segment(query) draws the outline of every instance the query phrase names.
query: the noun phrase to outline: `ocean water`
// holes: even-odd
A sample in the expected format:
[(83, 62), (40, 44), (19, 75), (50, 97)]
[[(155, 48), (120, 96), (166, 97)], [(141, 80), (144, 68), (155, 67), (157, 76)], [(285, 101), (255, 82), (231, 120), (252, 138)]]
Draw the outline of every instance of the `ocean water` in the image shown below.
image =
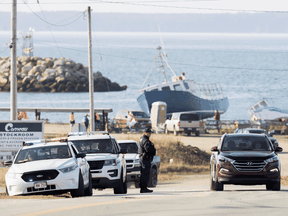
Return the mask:
[[(249, 119), (248, 108), (263, 98), (268, 98), (272, 106), (287, 110), (288, 84), (288, 34), (244, 34), (180, 33), (161, 33), (169, 64), (176, 74), (186, 73), (186, 79), (193, 79), (196, 83), (205, 84), (221, 83), (224, 96), (228, 97), (230, 105), (226, 113), (221, 115), (221, 119)], [(92, 37), (93, 55), (93, 72), (99, 71), (113, 82), (128, 86), (127, 91), (117, 92), (94, 93), (94, 108), (112, 108), (113, 112), (109, 114), (109, 118), (115, 117), (117, 111), (124, 109), (141, 110), (136, 99), (140, 95), (139, 90), (154, 63), (154, 59), (158, 54), (156, 47), (161, 46), (160, 33), (115, 33), (95, 32)], [(88, 66), (88, 37), (86, 32), (37, 32), (33, 33), (34, 47), (34, 56), (47, 57), (65, 57)], [(89, 108), (89, 93), (18, 93), (17, 101), (18, 107), (62, 107)], [(0, 32), (0, 56), (10, 56), (10, 51), (4, 43), (10, 43), (10, 32)], [(47, 119), (51, 122), (68, 122), (68, 113), (41, 113), (41, 118)], [(160, 83), (164, 81), (164, 77), (154, 67), (144, 86)], [(0, 107), (10, 107), (10, 93), (0, 93)], [(0, 112), (0, 120), (9, 120), (10, 116), (9, 112)], [(17, 56), (21, 56), (21, 34), (19, 33)], [(166, 67), (166, 75), (169, 80), (174, 74)], [(75, 114), (76, 122), (80, 122), (84, 114)], [(35, 113), (28, 113), (29, 119), (35, 120)]]

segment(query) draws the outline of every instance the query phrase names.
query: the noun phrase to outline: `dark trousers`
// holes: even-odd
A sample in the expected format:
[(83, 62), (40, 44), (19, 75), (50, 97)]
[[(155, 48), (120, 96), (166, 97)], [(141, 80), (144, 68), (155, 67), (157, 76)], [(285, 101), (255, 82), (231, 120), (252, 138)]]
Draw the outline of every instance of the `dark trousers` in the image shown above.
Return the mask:
[(220, 134), (220, 127), (219, 122), (221, 121), (217, 120), (216, 121), (216, 127), (218, 131), (218, 134)]
[(149, 160), (140, 160), (141, 172), (140, 181), (140, 185), (139, 183), (140, 188), (147, 188), (149, 180), (150, 174), (151, 165), (151, 161)]

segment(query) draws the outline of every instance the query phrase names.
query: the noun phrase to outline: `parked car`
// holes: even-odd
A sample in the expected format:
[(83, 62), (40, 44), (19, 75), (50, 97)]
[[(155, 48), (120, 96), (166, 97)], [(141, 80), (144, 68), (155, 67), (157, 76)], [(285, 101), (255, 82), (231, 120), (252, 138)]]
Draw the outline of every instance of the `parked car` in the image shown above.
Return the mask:
[(135, 122), (132, 127), (133, 128), (137, 131), (144, 129), (147, 127), (151, 127), (151, 123), (150, 118), (145, 112), (136, 110), (121, 110), (117, 112), (114, 121), (114, 129), (119, 130), (121, 130), (125, 128), (129, 128), (129, 121), (134, 121), (133, 118), (135, 119)]
[[(125, 154), (126, 163), (127, 167), (127, 181), (130, 182), (134, 182), (136, 188), (139, 188), (140, 176), (141, 175), (140, 171), (140, 167), (138, 150), (139, 146), (137, 142), (133, 140), (117, 140), (117, 141), (121, 147), (122, 148), (127, 149), (127, 154)], [(153, 160), (151, 163), (150, 177), (149, 178), (148, 187), (155, 187), (157, 186), (159, 170), (160, 170), (160, 157), (158, 156), (154, 156)]]
[(176, 137), (179, 133), (185, 133), (189, 136), (193, 133), (196, 135), (194, 136), (199, 136), (201, 127), (201, 122), (199, 117), (197, 114), (189, 112), (179, 112), (177, 113), (172, 113), (171, 117), (168, 118), (165, 122), (165, 133), (168, 134), (171, 132), (173, 132)]
[(6, 186), (6, 193), (11, 196), (25, 194), (52, 193), (64, 193), (70, 191), (72, 197), (88, 196), (92, 196), (92, 182), (89, 164), (86, 162), (85, 153), (80, 153), (72, 143), (68, 142), (65, 140), (51, 142), (47, 141), (43, 142), (41, 140), (25, 142), (22, 147), (18, 152), (15, 158), (14, 162), (6, 160), (5, 165), (11, 165), (11, 166), (5, 176)]
[(124, 156), (126, 150), (121, 148), (114, 137), (107, 132), (100, 131), (98, 132), (77, 132), (69, 133), (68, 140), (76, 146), (77, 150), (86, 153), (86, 158), (90, 166), (92, 177), (92, 182), (93, 188), (98, 188), (102, 189), (109, 188), (114, 188), (114, 194), (126, 194), (127, 192), (126, 162)]
[(279, 146), (279, 144), (277, 140), (277, 139), (274, 138), (271, 134), (267, 133), (267, 131), (263, 129), (251, 128), (243, 128), (245, 129), (240, 129), (235, 133), (247, 133), (262, 134), (266, 134), (268, 136), (272, 143), (274, 147), (274, 148), (278, 146)]
[(222, 136), (218, 145), (211, 148), (212, 154), (210, 160), (210, 168), (211, 182), (210, 186), (211, 190), (223, 191), (225, 184), (246, 185), (258, 185), (265, 184), (267, 190), (273, 190), (278, 191), (280, 190), (281, 170), (280, 159), (276, 153), (282, 151), (282, 147), (277, 147), (274, 149), (266, 134), (254, 134), (250, 133), (242, 134), (237, 133), (235, 134), (225, 134)]

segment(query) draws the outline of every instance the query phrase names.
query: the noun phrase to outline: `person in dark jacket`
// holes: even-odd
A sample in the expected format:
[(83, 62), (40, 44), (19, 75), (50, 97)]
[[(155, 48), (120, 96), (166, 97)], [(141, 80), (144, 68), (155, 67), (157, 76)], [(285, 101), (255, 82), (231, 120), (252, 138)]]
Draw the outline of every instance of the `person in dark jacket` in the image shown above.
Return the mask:
[(139, 147), (139, 158), (141, 169), (140, 183), (139, 185), (141, 189), (140, 188), (140, 193), (150, 193), (154, 191), (147, 188), (150, 174), (151, 164), (152, 160), (156, 153), (156, 150), (153, 143), (149, 140), (150, 137), (152, 132), (150, 128), (146, 128), (144, 132), (144, 135), (140, 138)]
[(89, 114), (86, 114), (83, 119), (82, 121), (86, 129), (86, 133), (88, 130), (89, 122), (88, 115)]

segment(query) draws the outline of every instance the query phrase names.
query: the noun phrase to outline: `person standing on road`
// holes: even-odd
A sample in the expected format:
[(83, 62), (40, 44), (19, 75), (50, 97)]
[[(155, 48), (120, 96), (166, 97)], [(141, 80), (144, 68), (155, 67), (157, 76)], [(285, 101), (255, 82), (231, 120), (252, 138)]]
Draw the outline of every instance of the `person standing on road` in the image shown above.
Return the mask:
[(74, 111), (73, 113), (72, 111), (70, 115), (69, 113), (70, 128), (70, 130), (71, 132), (75, 123)]
[(218, 135), (220, 132), (219, 122), (220, 120), (220, 114), (217, 109), (216, 111), (215, 109), (215, 114), (214, 118), (216, 122), (216, 126), (218, 131)]
[(97, 126), (100, 122), (100, 117), (98, 113), (96, 112), (94, 117), (95, 127), (95, 132), (97, 130)]
[(149, 140), (150, 137), (152, 132), (150, 128), (146, 128), (144, 132), (144, 135), (140, 138), (139, 147), (139, 158), (141, 171), (140, 182), (139, 187), (140, 185), (140, 193), (150, 193), (154, 191), (147, 188), (150, 174), (151, 164), (152, 160), (156, 153), (156, 150), (153, 143)]
[(82, 121), (85, 126), (86, 130), (87, 133), (88, 130), (89, 123), (88, 114), (86, 114), (83, 119)]

